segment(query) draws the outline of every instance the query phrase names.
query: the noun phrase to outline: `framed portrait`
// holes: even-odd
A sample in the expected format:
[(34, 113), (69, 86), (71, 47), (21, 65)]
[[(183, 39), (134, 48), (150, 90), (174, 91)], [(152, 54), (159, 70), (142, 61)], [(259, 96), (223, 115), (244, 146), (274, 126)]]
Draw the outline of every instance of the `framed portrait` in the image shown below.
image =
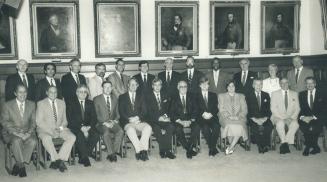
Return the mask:
[(300, 1), (264, 1), (261, 4), (261, 12), (262, 14), (261, 19), (262, 23), (261, 38), (261, 52), (265, 54), (277, 53), (287, 54), (299, 51), (299, 25)]
[(0, 59), (4, 60), (5, 59), (17, 59), (18, 55), (17, 54), (17, 50), (16, 31), (15, 20), (11, 17), (6, 15), (1, 12), (0, 13)]
[(80, 56), (79, 37), (79, 21), (78, 0), (31, 0), (30, 2), (31, 20), (32, 24), (31, 28), (32, 36), (32, 55), (34, 59), (43, 58), (67, 58), (78, 57)]
[(162, 1), (158, 1), (155, 3), (156, 15), (156, 56), (179, 56), (194, 55), (198, 55), (199, 50), (198, 45), (198, 2), (186, 1), (178, 2)]
[(322, 16), (322, 24), (324, 32), (324, 44), (326, 50), (327, 48), (327, 0), (320, 0)]
[(245, 54), (249, 53), (249, 9), (250, 3), (246, 1), (240, 2), (220, 2), (211, 1), (210, 4), (210, 55), (221, 54)]
[(95, 27), (96, 57), (117, 57), (121, 56), (125, 57), (130, 56), (140, 56), (141, 52), (140, 47), (141, 47), (140, 36), (140, 6), (139, 0), (119, 0), (121, 1), (113, 0), (94, 0), (95, 23)]

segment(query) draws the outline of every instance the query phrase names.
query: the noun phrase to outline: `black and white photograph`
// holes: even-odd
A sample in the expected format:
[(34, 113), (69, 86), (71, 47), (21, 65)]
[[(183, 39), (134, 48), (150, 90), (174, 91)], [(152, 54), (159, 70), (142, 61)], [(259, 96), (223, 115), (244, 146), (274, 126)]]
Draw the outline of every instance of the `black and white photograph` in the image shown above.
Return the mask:
[(300, 1), (274, 1), (272, 2), (266, 1), (261, 2), (262, 24), (262, 32), (261, 53), (284, 53), (299, 52), (299, 22)]
[(234, 54), (249, 53), (249, 2), (231, 2), (211, 1), (210, 6), (210, 35), (211, 39), (210, 46), (210, 54)]
[(16, 36), (16, 31), (15, 20), (11, 17), (5, 14), (1, 11), (0, 12), (0, 59), (13, 59), (17, 58)]
[(31, 10), (32, 30), (33, 57), (38, 58), (67, 58), (77, 56), (79, 55), (79, 29), (78, 16), (79, 18), (78, 9), (78, 1), (59, 0), (59, 1), (30, 1)]
[(320, 0), (321, 10), (322, 24), (324, 35), (324, 44), (326, 50), (327, 48), (327, 0)]
[(175, 55), (179, 56), (184, 55), (198, 55), (198, 2), (174, 2), (156, 1), (156, 51), (156, 55), (159, 56)]
[(139, 56), (141, 52), (140, 47), (141, 44), (140, 39), (139, 0), (129, 1), (104, 0), (95, 0), (95, 20), (96, 24), (95, 28), (96, 36), (96, 57), (103, 57), (110, 56), (108, 57), (127, 56)]

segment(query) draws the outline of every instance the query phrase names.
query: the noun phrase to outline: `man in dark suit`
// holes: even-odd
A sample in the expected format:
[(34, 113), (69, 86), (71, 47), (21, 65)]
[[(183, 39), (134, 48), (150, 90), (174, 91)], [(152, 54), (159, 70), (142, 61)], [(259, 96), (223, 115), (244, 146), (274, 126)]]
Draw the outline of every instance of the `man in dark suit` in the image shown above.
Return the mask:
[(221, 93), (225, 93), (226, 92), (226, 88), (227, 80), (231, 79), (230, 78), (230, 76), (228, 74), (221, 70), (221, 66), (220, 59), (216, 57), (217, 58), (213, 58), (211, 62), (212, 69), (213, 70), (206, 74), (206, 76), (209, 80), (209, 91), (212, 92), (216, 93), (217, 95)]
[(66, 112), (68, 123), (68, 128), (75, 134), (76, 138), (76, 145), (79, 155), (79, 163), (84, 165), (86, 167), (91, 166), (90, 161), (88, 157), (91, 156), (93, 150), (99, 138), (95, 125), (97, 124), (96, 114), (93, 102), (90, 100), (86, 99), (89, 93), (88, 89), (86, 85), (79, 85), (76, 91), (77, 99), (73, 99), (69, 101), (66, 108)]
[(81, 64), (79, 59), (77, 58), (75, 58), (70, 61), (70, 67), (69, 65), (70, 71), (70, 72), (66, 74), (62, 77), (61, 82), (62, 94), (65, 100), (66, 101), (67, 101), (74, 98), (76, 99), (76, 89), (78, 85), (82, 84), (86, 85), (86, 79), (83, 75), (79, 74), (79, 73), (81, 69)]
[(217, 114), (218, 114), (218, 101), (217, 96), (215, 93), (211, 92), (208, 91), (209, 87), (209, 82), (208, 78), (204, 77), (203, 76), (200, 80), (200, 84), (201, 92), (196, 95), (195, 102), (197, 107), (197, 111), (196, 113), (198, 114), (197, 119), (198, 124), (201, 126), (203, 133), (209, 148), (209, 156), (214, 156), (219, 153), (216, 147), (219, 134), (220, 127)]
[(171, 58), (167, 58), (164, 63), (165, 71), (158, 73), (158, 77), (162, 82), (162, 91), (168, 95), (168, 96), (172, 96), (178, 93), (177, 86), (177, 84), (179, 80), (180, 75), (178, 72), (174, 71), (173, 70), (173, 66), (174, 60)]
[[(14, 92), (16, 98), (5, 103), (1, 115), (1, 123), (3, 127), (2, 133), (5, 144), (9, 143), (16, 162), (12, 170), (12, 175), (16, 176), (25, 177), (26, 173), (25, 164), (29, 163), (33, 152), (37, 144), (37, 140), (35, 130), (36, 126), (35, 119), (35, 103), (32, 101), (26, 100), (27, 96), (27, 88), (23, 85), (17, 85)], [(11, 161), (11, 155), (10, 158)]]
[[(200, 132), (200, 128), (196, 120), (197, 115), (195, 106), (194, 97), (188, 90), (187, 83), (186, 81), (179, 81), (178, 86), (179, 93), (174, 96), (171, 103), (170, 112), (171, 119), (175, 124), (175, 132), (177, 136), (177, 139), (186, 150), (186, 155), (190, 160), (193, 156), (197, 155), (197, 152), (193, 150), (197, 143)], [(190, 127), (191, 129), (191, 136), (189, 140), (186, 139), (185, 134), (183, 129)]]
[(199, 79), (203, 76), (204, 76), (202, 72), (199, 71), (194, 68), (194, 59), (192, 56), (188, 56), (186, 60), (186, 64), (187, 70), (181, 73), (181, 79), (179, 80), (183, 80), (187, 81), (188, 87), (188, 91), (191, 93), (197, 93), (201, 90), (199, 86)]
[(146, 98), (144, 96), (147, 113), (147, 118), (152, 128), (159, 145), (159, 149), (161, 158), (165, 158), (174, 159), (175, 155), (172, 152), (172, 137), (174, 129), (174, 126), (171, 121), (168, 113), (169, 109), (169, 104), (170, 104), (168, 96), (163, 92), (161, 91), (162, 85), (162, 81), (156, 77), (152, 82), (153, 92), (148, 94)]
[(116, 96), (113, 92), (114, 88), (113, 84), (109, 81), (104, 81), (102, 84), (103, 94), (99, 95), (94, 98), (94, 103), (98, 122), (97, 124), (97, 128), (100, 133), (103, 137), (104, 142), (107, 147), (108, 154), (107, 159), (111, 162), (117, 162), (117, 154), (120, 154), (120, 149), (124, 133), (119, 123), (118, 100)]
[(28, 64), (26, 60), (22, 59), (20, 59), (17, 63), (16, 65), (17, 73), (8, 76), (6, 80), (5, 89), (5, 100), (8, 101), (13, 99), (17, 97), (15, 95), (14, 92), (16, 87), (20, 84), (24, 85), (27, 89), (27, 99), (33, 101), (35, 100), (35, 80), (33, 76), (34, 75), (28, 74), (26, 73), (28, 69)]
[(47, 97), (46, 92), (49, 86), (56, 86), (58, 91), (58, 98), (61, 99), (62, 99), (62, 95), (60, 83), (60, 80), (55, 78), (56, 70), (56, 65), (53, 63), (45, 63), (44, 66), (43, 71), (44, 69), (45, 78), (42, 79), (37, 82), (35, 92), (35, 101), (37, 102)]
[(271, 113), (270, 106), (270, 97), (268, 93), (262, 91), (262, 88), (263, 84), (262, 80), (256, 79), (254, 79), (253, 84), (254, 91), (250, 92), (246, 95), (246, 99), (248, 108), (248, 115), (247, 115), (251, 130), (254, 138), (253, 139), (256, 143), (258, 147), (259, 153), (263, 153), (268, 152), (270, 144), (270, 140), (271, 132), (273, 128), (272, 122), (270, 120)]
[[(134, 78), (130, 78), (128, 86), (128, 90), (126, 93), (119, 96), (119, 107), (120, 121), (127, 135), (131, 141), (135, 149), (136, 155), (136, 159), (145, 161), (148, 160), (149, 139), (151, 135), (152, 131), (151, 127), (148, 123), (144, 122), (145, 118), (146, 108), (145, 108), (142, 96), (144, 96), (137, 90), (138, 86), (138, 81)], [(137, 133), (141, 133), (141, 139), (138, 138)]]
[(233, 78), (235, 82), (236, 90), (236, 92), (244, 94), (246, 94), (251, 91), (253, 90), (252, 83), (253, 85), (253, 79), (257, 78), (257, 73), (253, 72), (248, 70), (250, 64), (250, 60), (246, 58), (242, 59), (241, 59), (239, 63), (241, 68), (241, 72), (236, 73)]
[(133, 76), (137, 81), (139, 83), (138, 92), (141, 92), (142, 94), (151, 92), (152, 90), (152, 82), (155, 77), (155, 76), (149, 73), (148, 74), (149, 68), (149, 63), (146, 61), (140, 61), (139, 63), (139, 67), (140, 73), (136, 75)]
[(318, 138), (323, 128), (323, 124), (326, 120), (326, 106), (327, 102), (324, 94), (321, 90), (316, 88), (316, 79), (313, 77), (306, 77), (305, 81), (307, 89), (308, 90), (300, 92), (299, 97), (300, 106), (299, 123), (301, 131), (304, 133), (305, 143), (305, 148), (303, 152), (304, 157), (310, 154), (315, 154), (320, 153), (320, 149), (318, 145)]

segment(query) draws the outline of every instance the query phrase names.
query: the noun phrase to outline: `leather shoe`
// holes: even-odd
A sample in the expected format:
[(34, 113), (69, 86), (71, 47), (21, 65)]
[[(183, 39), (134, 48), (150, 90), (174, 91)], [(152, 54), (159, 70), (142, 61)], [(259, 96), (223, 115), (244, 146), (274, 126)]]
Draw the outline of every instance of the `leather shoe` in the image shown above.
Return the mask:
[(209, 156), (213, 156), (213, 157), (219, 153), (219, 151), (215, 148), (210, 150), (209, 151)]
[(51, 161), (49, 168), (54, 169), (54, 170), (58, 169), (59, 165), (58, 167), (58, 162), (56, 161), (52, 162)]
[(314, 149), (309, 153), (314, 155), (320, 153), (321, 151), (319, 146), (316, 146), (312, 148)]
[(88, 167), (92, 165), (91, 164), (89, 158), (86, 157), (86, 158), (81, 159), (81, 163), (79, 160), (79, 163), (84, 165), (84, 167)]
[(11, 175), (16, 176), (18, 175), (20, 171), (19, 172), (20, 168), (18, 167), (19, 166), (15, 164), (13, 167), (11, 174)]
[(308, 156), (310, 151), (310, 147), (308, 147), (306, 146), (302, 154), (304, 155), (302, 156)]
[(26, 172), (26, 168), (25, 167), (21, 167), (19, 170), (19, 177), (26, 177), (27, 176)]
[(285, 153), (290, 153), (289, 145), (286, 143), (285, 144)]
[(147, 151), (146, 150), (142, 150), (140, 153), (142, 157), (141, 160), (145, 161), (149, 160)]
[(140, 153), (137, 153), (135, 154), (136, 160), (142, 160), (142, 155)]
[(166, 152), (164, 151), (160, 151), (159, 153), (161, 158), (166, 158)]
[(64, 162), (65, 161), (59, 160), (57, 160), (59, 165), (58, 165), (60, 173), (61, 172), (65, 172), (63, 171), (67, 170), (67, 168)]
[(282, 143), (280, 146), (280, 154), (286, 154), (286, 148), (285, 150), (286, 143)]
[(171, 151), (167, 151), (165, 154), (166, 157), (170, 159), (175, 159), (176, 157)]
[(262, 152), (265, 153), (269, 151), (269, 147), (268, 146), (264, 146), (262, 149)]
[(193, 155), (189, 152), (191, 151), (187, 151), (186, 153), (186, 157), (189, 159), (192, 159)]
[(263, 154), (264, 152), (263, 151), (263, 147), (258, 145), (258, 152)]
[(111, 162), (117, 162), (117, 158), (116, 154), (111, 154), (107, 156), (107, 160), (109, 160)]

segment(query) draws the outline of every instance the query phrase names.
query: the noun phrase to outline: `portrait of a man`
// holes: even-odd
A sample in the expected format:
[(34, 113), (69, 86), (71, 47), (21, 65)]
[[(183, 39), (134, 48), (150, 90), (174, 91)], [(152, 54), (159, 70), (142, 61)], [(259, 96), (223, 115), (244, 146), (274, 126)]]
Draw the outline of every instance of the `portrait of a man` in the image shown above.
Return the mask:
[(211, 49), (210, 54), (229, 54), (248, 53), (249, 49), (249, 20), (248, 22), (249, 14), (249, 2), (236, 2), (232, 3), (220, 2), (211, 2), (211, 28), (210, 32), (211, 36), (211, 40), (210, 45)]
[(0, 59), (7, 59), (14, 58), (16, 55), (15, 49), (16, 49), (15, 31), (14, 20), (10, 17), (0, 12)]
[(175, 55), (194, 55), (198, 53), (198, 12), (198, 4), (195, 2), (187, 2), (183, 3), (179, 2), (156, 2), (156, 38), (157, 50), (156, 52), (158, 56)]
[(299, 1), (290, 2), (292, 1), (284, 2), (262, 2), (261, 6), (262, 8), (262, 34), (261, 32), (262, 38), (262, 53), (279, 53), (294, 52), (298, 52), (299, 48), (299, 9), (300, 5)]
[(31, 17), (32, 22), (33, 54), (33, 58), (60, 57), (73, 57), (79, 55), (79, 38), (77, 1), (75, 2), (70, 1), (58, 3), (54, 2), (34, 2), (34, 0), (31, 4), (31, 8), (32, 12)]

